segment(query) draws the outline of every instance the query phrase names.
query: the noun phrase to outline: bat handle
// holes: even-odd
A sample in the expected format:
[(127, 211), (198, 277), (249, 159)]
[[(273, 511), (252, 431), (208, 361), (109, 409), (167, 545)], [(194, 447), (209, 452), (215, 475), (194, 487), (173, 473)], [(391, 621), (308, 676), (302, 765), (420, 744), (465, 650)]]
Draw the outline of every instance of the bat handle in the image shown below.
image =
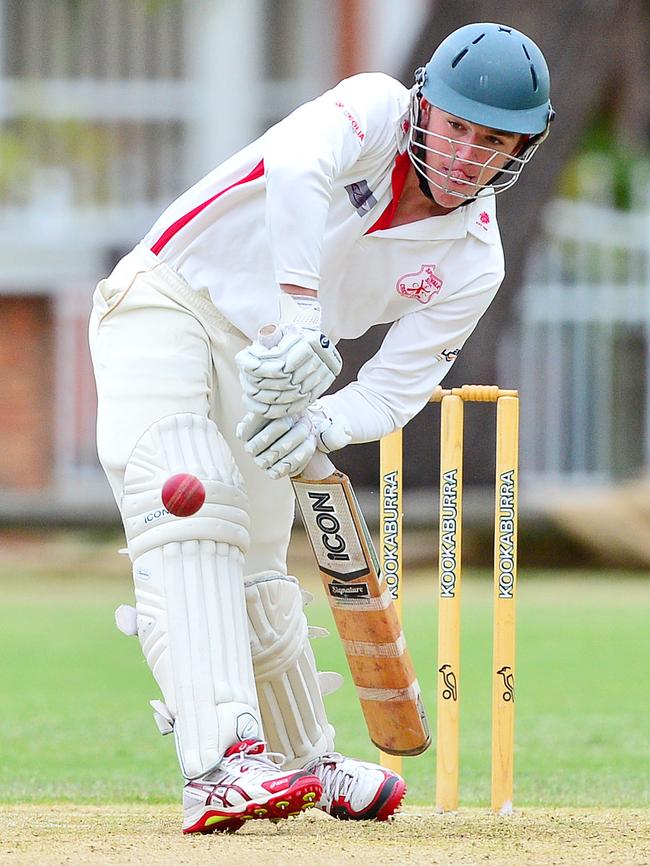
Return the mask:
[(301, 474), (302, 478), (312, 481), (320, 481), (330, 476), (336, 471), (334, 466), (327, 455), (323, 451), (316, 450), (313, 456)]
[(272, 348), (278, 344), (282, 337), (282, 332), (280, 328), (277, 324), (268, 324), (259, 328), (257, 335), (257, 342), (268, 349)]
[[(315, 481), (322, 480), (335, 473), (335, 467), (324, 452), (317, 450), (314, 455), (301, 474), (302, 478)], [(257, 341), (266, 348), (272, 348), (279, 343), (282, 336), (281, 328), (275, 324), (267, 324), (259, 329), (257, 336)]]

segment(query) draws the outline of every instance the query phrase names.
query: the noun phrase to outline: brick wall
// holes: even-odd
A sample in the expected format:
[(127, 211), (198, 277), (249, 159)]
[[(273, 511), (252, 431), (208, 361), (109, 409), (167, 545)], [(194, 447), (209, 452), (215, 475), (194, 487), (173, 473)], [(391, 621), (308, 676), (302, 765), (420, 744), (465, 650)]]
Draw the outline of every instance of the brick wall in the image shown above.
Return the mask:
[(54, 374), (53, 331), (52, 305), (49, 298), (30, 296), (0, 296), (0, 489), (31, 490), (47, 487), (51, 479), (53, 456), (53, 434), (52, 430)]

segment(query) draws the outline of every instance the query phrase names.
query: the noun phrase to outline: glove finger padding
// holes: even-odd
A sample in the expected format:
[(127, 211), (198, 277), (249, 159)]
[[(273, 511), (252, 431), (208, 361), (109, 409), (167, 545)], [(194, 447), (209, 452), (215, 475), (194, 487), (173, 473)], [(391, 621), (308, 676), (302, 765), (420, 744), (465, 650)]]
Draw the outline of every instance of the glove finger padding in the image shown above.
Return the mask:
[(315, 431), (308, 416), (305, 414), (299, 418), (282, 418), (269, 421), (259, 430), (259, 419), (253, 415), (247, 415), (238, 428), (237, 434), (245, 443), (245, 450), (253, 456), (255, 463), (273, 479), (300, 473), (315, 453), (317, 441)]
[[(272, 480), (277, 480), (284, 477), (293, 477), (301, 474), (313, 457), (316, 450), (316, 442), (312, 439), (304, 441), (291, 452), (283, 456), (279, 457), (267, 466), (262, 464), (263, 457), (258, 457), (255, 461), (258, 466), (260, 466)], [(273, 460), (273, 454), (269, 453), (269, 460)]]
[(277, 418), (287, 414), (298, 414), (328, 389), (342, 368), (342, 360), (337, 350), (327, 337), (314, 330), (298, 330), (290, 324), (277, 345), (268, 348), (257, 342), (238, 354), (236, 360), (239, 367), (245, 407), (249, 410), (268, 418)]
[(316, 450), (316, 436), (309, 421), (306, 416), (298, 420), (289, 416), (269, 421), (249, 412), (238, 426), (237, 435), (245, 444), (245, 450), (253, 456), (254, 462), (274, 480), (290, 475), (298, 474), (304, 469)]
[(256, 455), (255, 463), (274, 479), (289, 475), (299, 474), (313, 456), (316, 449), (316, 437), (311, 424), (307, 418), (303, 417), (286, 433)]
[(286, 375), (285, 363), (287, 355), (296, 344), (303, 342), (305, 334), (293, 327), (285, 332), (276, 346), (268, 347), (257, 341), (238, 353), (235, 358), (238, 367), (243, 374), (254, 374), (260, 377), (281, 378)]
[(268, 420), (295, 416), (300, 414), (307, 409), (310, 403), (310, 397), (306, 396), (290, 404), (267, 404), (248, 396), (244, 395), (242, 401), (246, 409)]
[(288, 374), (284, 371), (284, 357), (271, 356), (267, 357), (261, 357), (257, 353), (256, 349), (265, 355), (276, 349), (269, 350), (259, 344), (255, 343), (237, 354), (235, 359), (241, 374), (251, 377), (281, 379), (288, 378)]
[(237, 427), (237, 435), (245, 444), (245, 450), (253, 456), (255, 463), (273, 479), (301, 474), (317, 449), (325, 453), (342, 448), (350, 442), (351, 435), (347, 419), (343, 416), (329, 417), (317, 403), (298, 417), (292, 416), (268, 420), (250, 412)]
[(246, 382), (243, 388), (244, 397), (248, 397), (264, 405), (287, 405), (302, 399), (304, 395), (298, 386), (291, 385), (287, 388), (277, 389), (255, 388), (251, 382)]
[(300, 390), (303, 394), (318, 391), (323, 394), (335, 380), (334, 374), (322, 367), (320, 367), (312, 372), (299, 384)]
[(342, 366), (342, 359), (334, 344), (323, 334), (315, 332), (304, 332), (302, 341), (288, 348), (285, 359), (284, 370), (292, 374), (293, 381), (301, 381), (300, 371), (303, 366), (311, 361), (316, 361), (324, 365), (335, 377), (340, 373)]
[(282, 378), (256, 378), (255, 375), (240, 376), (243, 392), (253, 396), (257, 391), (262, 390), (280, 391), (295, 388), (296, 392), (300, 391), (299, 385), (293, 383), (289, 375), (287, 375)]
[(295, 419), (288, 416), (278, 419), (271, 420), (265, 419), (253, 413), (248, 413), (237, 427), (236, 436), (245, 443), (245, 450), (255, 458), (285, 434), (292, 429), (295, 423)]

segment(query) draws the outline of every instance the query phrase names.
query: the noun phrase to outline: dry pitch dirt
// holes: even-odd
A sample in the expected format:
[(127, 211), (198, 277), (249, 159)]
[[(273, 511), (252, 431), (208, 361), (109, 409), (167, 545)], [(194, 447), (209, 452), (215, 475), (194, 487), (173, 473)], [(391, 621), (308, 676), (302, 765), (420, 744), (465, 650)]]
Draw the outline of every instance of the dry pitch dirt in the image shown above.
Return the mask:
[(341, 823), (316, 812), (273, 825), (265, 821), (253, 821), (233, 836), (184, 837), (179, 833), (180, 809), (174, 806), (32, 806), (0, 807), (0, 864), (18, 866), (67, 866), (71, 864), (173, 866), (214, 863), (235, 866), (349, 866), (353, 864), (463, 866), (603, 866), (648, 866), (650, 862), (650, 814), (642, 811), (620, 810), (611, 811), (521, 810), (504, 819), (484, 811), (466, 810), (443, 816), (412, 806), (388, 824)]

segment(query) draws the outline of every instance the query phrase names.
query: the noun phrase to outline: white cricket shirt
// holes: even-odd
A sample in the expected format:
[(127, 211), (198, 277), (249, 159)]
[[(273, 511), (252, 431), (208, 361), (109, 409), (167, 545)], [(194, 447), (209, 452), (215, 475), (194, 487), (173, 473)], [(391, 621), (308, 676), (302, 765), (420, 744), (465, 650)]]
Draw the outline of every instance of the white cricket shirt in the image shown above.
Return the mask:
[(300, 108), (194, 185), (167, 209), (145, 237), (145, 243), (194, 288), (207, 287), (218, 310), (252, 340), (261, 326), (278, 320), (279, 283), (290, 283), (318, 290), (322, 311), (322, 330), (334, 340), (356, 338), (377, 323), (393, 323), (376, 355), (363, 366), (356, 382), (321, 400), (330, 412), (346, 414), (356, 442), (373, 440), (407, 423), (425, 404), (495, 295), (505, 273), (493, 195), (475, 201), (448, 214), (389, 228), (410, 165), (407, 149), (409, 90), (385, 74), (371, 73), (354, 76)]

